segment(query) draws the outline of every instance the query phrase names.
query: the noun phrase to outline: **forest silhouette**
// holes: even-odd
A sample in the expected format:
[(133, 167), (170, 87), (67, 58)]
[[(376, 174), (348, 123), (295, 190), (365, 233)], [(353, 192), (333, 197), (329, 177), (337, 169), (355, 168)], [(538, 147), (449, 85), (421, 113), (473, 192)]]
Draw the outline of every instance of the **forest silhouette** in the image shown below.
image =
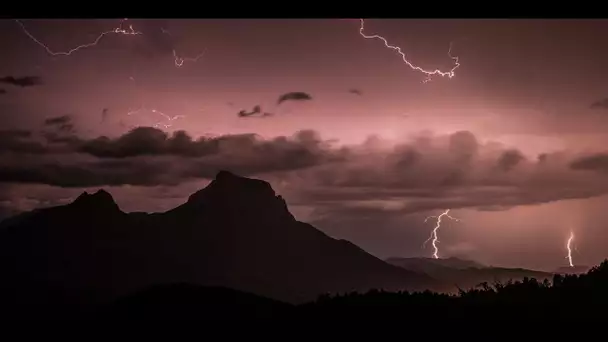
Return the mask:
[(447, 294), (429, 291), (417, 292), (396, 292), (373, 290), (363, 293), (356, 292), (321, 296), (315, 301), (297, 305), (292, 305), (237, 291), (223, 289), (182, 285), (163, 287), (122, 298), (104, 311), (106, 317), (167, 319), (203, 322), (216, 321), (257, 321), (278, 322), (298, 325), (313, 321), (325, 323), (362, 322), (369, 324), (380, 322), (432, 322), (436, 324), (448, 324), (465, 321), (472, 322), (517, 322), (521, 323), (554, 322), (572, 323), (593, 321), (601, 318), (600, 310), (608, 305), (608, 259), (584, 274), (554, 275), (553, 280), (538, 281), (534, 278), (492, 284), (484, 283), (470, 289), (463, 289), (457, 294)]
[(552, 281), (546, 279), (541, 282), (534, 278), (525, 278), (520, 281), (497, 282), (492, 284), (485, 282), (470, 289), (461, 289), (458, 294), (443, 294), (430, 291), (418, 292), (390, 292), (375, 290), (364, 293), (351, 293), (332, 296), (328, 295), (322, 296), (315, 302), (302, 305), (301, 310), (309, 316), (324, 319), (339, 317), (348, 320), (377, 320), (406, 319), (410, 321), (431, 319), (436, 322), (445, 322), (463, 320), (478, 321), (550, 321), (554, 322), (591, 321), (602, 318), (601, 311), (608, 303), (608, 260), (604, 260), (600, 265), (592, 268), (585, 274), (554, 274)]

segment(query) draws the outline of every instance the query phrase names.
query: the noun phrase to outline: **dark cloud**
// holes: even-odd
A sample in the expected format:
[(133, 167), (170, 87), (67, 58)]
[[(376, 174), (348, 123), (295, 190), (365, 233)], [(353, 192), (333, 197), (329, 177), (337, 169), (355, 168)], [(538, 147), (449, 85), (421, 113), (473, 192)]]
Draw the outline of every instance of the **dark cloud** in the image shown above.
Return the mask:
[(575, 160), (570, 164), (570, 167), (575, 170), (588, 170), (593, 171), (608, 172), (608, 154), (603, 153), (582, 157)]
[(219, 170), (225, 169), (246, 175), (271, 172), (301, 169), (329, 162), (336, 158), (314, 132), (302, 131), (291, 137), (280, 137), (265, 141), (252, 134), (228, 135), (194, 140), (183, 131), (176, 132), (171, 135), (152, 127), (139, 127), (116, 139), (104, 137), (88, 140), (72, 137), (52, 142), (60, 145), (43, 145), (38, 143), (26, 150), (24, 143), (7, 150), (0, 162), (0, 182), (29, 183), (38, 183), (66, 187), (78, 187), (104, 185), (174, 185), (190, 179), (213, 177)]
[(194, 158), (220, 154), (225, 152), (246, 157), (260, 153), (266, 153), (270, 156), (277, 153), (286, 152), (302, 157), (307, 153), (313, 150), (319, 150), (323, 142), (313, 132), (307, 131), (300, 132), (291, 139), (280, 137), (270, 140), (262, 140), (253, 134), (227, 135), (209, 138), (203, 137), (194, 140), (184, 131), (176, 131), (170, 137), (166, 132), (150, 127), (138, 127), (115, 139), (104, 137), (83, 141), (75, 142), (73, 152), (83, 153), (100, 158), (125, 158), (141, 156), (158, 156), (162, 155)]
[(104, 123), (107, 118), (107, 117), (109, 113), (109, 109), (108, 108), (104, 108), (102, 109), (101, 118), (101, 123)]
[(53, 117), (45, 119), (44, 124), (47, 126), (56, 126), (61, 127), (61, 126), (70, 124), (71, 120), (71, 116), (69, 115), (62, 115), (64, 116)]
[(291, 204), (315, 208), (319, 214), (346, 215), (358, 212), (408, 213), (451, 208), (478, 208), (486, 210), (575, 198), (585, 198), (608, 193), (608, 179), (601, 174), (583, 174), (578, 169), (608, 170), (608, 155), (576, 157), (567, 153), (545, 153), (542, 162), (534, 158), (528, 159), (521, 152), (489, 143), (483, 145), (469, 132), (459, 132), (445, 136), (431, 136), (392, 146), (368, 142), (348, 147), (336, 147), (320, 138), (315, 131), (303, 131), (293, 136), (263, 139), (253, 134), (243, 134), (193, 138), (183, 131), (168, 133), (152, 127), (138, 127), (117, 138), (104, 137), (85, 139), (75, 136), (56, 136), (54, 140), (39, 141), (28, 132), (10, 131), (0, 132), (0, 182), (37, 183), (66, 187), (80, 187), (110, 185), (174, 185), (196, 180), (212, 178), (219, 170), (225, 169), (247, 176), (258, 176), (280, 183), (280, 191), (290, 198)]
[(57, 128), (60, 132), (73, 133), (75, 129), (75, 128), (74, 124), (70, 123), (65, 123), (67, 124), (58, 125)]
[(79, 140), (75, 135), (76, 131), (70, 115), (64, 115), (62, 116), (47, 118), (44, 122), (44, 124), (47, 128), (43, 131), (43, 135), (47, 142), (54, 143), (64, 143), (77, 141)]
[[(351, 215), (355, 212), (364, 211), (394, 212), (401, 214), (450, 208), (480, 208), (487, 210), (568, 199), (593, 197), (608, 193), (608, 178), (582, 174), (569, 166), (574, 156), (566, 153), (547, 153), (542, 161), (528, 159), (518, 150), (500, 148), (491, 144), (480, 144), (470, 132), (459, 132), (452, 135), (419, 140), (396, 146), (388, 150), (371, 146), (348, 149), (346, 161), (338, 164), (320, 166), (304, 171), (298, 171), (296, 176), (284, 178), (283, 183), (298, 185), (293, 188), (287, 187), (285, 191), (293, 191), (293, 197), (298, 204), (317, 208), (317, 215)], [(605, 167), (608, 171), (608, 155), (600, 158), (594, 158), (593, 168), (598, 169)]]
[(363, 95), (363, 92), (361, 90), (354, 88), (352, 88), (348, 90), (349, 93), (361, 96)]
[(499, 168), (504, 171), (509, 171), (518, 165), (525, 158), (520, 151), (516, 150), (507, 150), (502, 153), (497, 163)]
[(32, 140), (32, 134), (30, 131), (20, 130), (0, 130), (0, 154), (4, 152), (36, 154), (45, 153), (48, 151), (41, 142)]
[(595, 102), (590, 105), (590, 108), (595, 109), (608, 109), (608, 98), (604, 98)]
[[(82, 141), (71, 131), (58, 131), (56, 132), (43, 132), (44, 140), (48, 143), (53, 144), (57, 144), (68, 145), (60, 147), (65, 151), (71, 151)], [(58, 152), (61, 151), (56, 147), (47, 145), (47, 151)]]
[(282, 102), (289, 101), (299, 101), (312, 100), (312, 96), (307, 93), (303, 92), (290, 92), (284, 94), (280, 96), (277, 102), (277, 104), (281, 104)]
[(0, 138), (4, 137), (25, 138), (29, 138), (32, 136), (32, 132), (27, 130), (23, 130), (16, 129), (12, 130), (0, 130)]
[(23, 87), (28, 87), (40, 85), (42, 84), (42, 81), (40, 77), (36, 76), (15, 77), (11, 76), (6, 76), (4, 77), (0, 77), (0, 83), (9, 84), (14, 86)]
[(273, 114), (268, 112), (262, 112), (261, 106), (259, 105), (255, 105), (252, 111), (248, 112), (244, 110), (239, 111), (237, 114), (240, 117), (262, 117), (260, 118), (266, 117), (273, 116)]
[[(9, 164), (5, 163), (0, 171), (0, 182), (45, 184), (62, 187), (80, 187), (110, 185), (126, 185), (177, 184), (174, 180), (162, 176), (169, 168), (168, 162), (154, 162), (143, 160), (133, 160), (111, 161), (100, 160), (94, 161), (80, 161), (76, 163), (58, 163), (50, 160), (38, 161), (31, 160), (21, 164), (15, 163)], [(24, 168), (23, 164), (29, 166)]]
[(260, 114), (262, 110), (260, 105), (255, 105), (252, 111), (248, 112), (244, 110), (239, 111), (238, 114), (239, 117), (247, 117), (252, 116), (258, 114)]
[(461, 131), (450, 135), (449, 140), (449, 151), (454, 154), (461, 158), (465, 159), (467, 161), (477, 155), (479, 148), (479, 144), (475, 136), (471, 132), (467, 131)]

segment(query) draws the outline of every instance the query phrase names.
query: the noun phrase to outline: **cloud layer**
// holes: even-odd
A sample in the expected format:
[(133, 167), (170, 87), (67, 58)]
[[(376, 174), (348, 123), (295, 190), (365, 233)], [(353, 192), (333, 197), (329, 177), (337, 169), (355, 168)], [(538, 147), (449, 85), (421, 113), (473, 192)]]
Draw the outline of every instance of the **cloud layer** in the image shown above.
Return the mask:
[(300, 169), (329, 162), (335, 157), (313, 131), (302, 131), (291, 137), (280, 137), (265, 141), (253, 134), (227, 135), (210, 138), (204, 137), (194, 140), (182, 130), (170, 135), (158, 129), (149, 127), (139, 127), (115, 139), (103, 137), (88, 140), (72, 135), (46, 135), (41, 139), (22, 131), (0, 131), (0, 152), (3, 156), (0, 166), (0, 182), (39, 183), (65, 187), (78, 187), (112, 185), (147, 185), (176, 184), (198, 178), (211, 178), (222, 168), (248, 175), (260, 173)]
[(29, 76), (19, 77), (9, 76), (0, 77), (0, 83), (6, 84), (19, 87), (30, 87), (40, 85), (42, 84), (42, 79), (37, 76)]
[(318, 216), (330, 211), (361, 215), (388, 212), (408, 213), (438, 209), (474, 207), (483, 210), (497, 210), (523, 204), (540, 203), (563, 199), (592, 197), (608, 192), (608, 154), (580, 155), (567, 152), (543, 154), (534, 159), (521, 152), (495, 143), (480, 143), (472, 133), (465, 131), (443, 136), (422, 136), (405, 143), (390, 144), (374, 137), (360, 145), (341, 147), (324, 140), (314, 131), (302, 131), (292, 136), (263, 139), (253, 134), (226, 135), (194, 139), (182, 130), (170, 134), (152, 127), (140, 127), (116, 138), (100, 137), (92, 139), (82, 139), (70, 131), (62, 131), (61, 127), (71, 124), (69, 117), (47, 119), (46, 125), (57, 126), (60, 132), (39, 137), (27, 131), (0, 131), (0, 182), (43, 184), (62, 187), (84, 187), (114, 185), (139, 185), (143, 186), (174, 185), (195, 180), (212, 178), (219, 170), (225, 169), (247, 176), (260, 176), (282, 185), (279, 191), (286, 193), (294, 204), (316, 206)]

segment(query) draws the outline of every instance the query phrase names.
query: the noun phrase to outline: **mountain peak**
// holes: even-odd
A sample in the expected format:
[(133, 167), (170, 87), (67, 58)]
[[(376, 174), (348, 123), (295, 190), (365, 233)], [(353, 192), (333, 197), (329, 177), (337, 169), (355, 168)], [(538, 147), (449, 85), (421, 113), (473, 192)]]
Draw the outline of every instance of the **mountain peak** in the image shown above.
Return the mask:
[(235, 200), (238, 198), (247, 198), (251, 199), (252, 197), (261, 198), (275, 197), (274, 191), (268, 182), (261, 180), (239, 176), (229, 171), (221, 170), (216, 176), (212, 182), (206, 187), (189, 196), (188, 202), (206, 202), (211, 199), (215, 201), (230, 199)]
[(206, 187), (198, 191), (190, 196), (187, 203), (195, 206), (212, 206), (216, 208), (222, 207), (224, 209), (237, 209), (241, 211), (250, 211), (283, 213), (288, 212), (287, 206), (283, 198), (275, 193), (270, 183), (259, 179), (249, 178), (237, 175), (229, 171), (223, 170), (218, 172), (213, 181)]
[(93, 208), (97, 210), (102, 210), (106, 209), (119, 210), (118, 206), (115, 202), (111, 194), (103, 189), (100, 189), (94, 193), (90, 194), (85, 191), (80, 195), (72, 203), (72, 205), (90, 208)]
[(233, 173), (229, 171), (224, 170), (220, 170), (215, 177), (216, 182), (217, 181), (221, 180), (225, 181), (234, 180), (237, 178), (244, 178), (239, 176), (238, 176)]

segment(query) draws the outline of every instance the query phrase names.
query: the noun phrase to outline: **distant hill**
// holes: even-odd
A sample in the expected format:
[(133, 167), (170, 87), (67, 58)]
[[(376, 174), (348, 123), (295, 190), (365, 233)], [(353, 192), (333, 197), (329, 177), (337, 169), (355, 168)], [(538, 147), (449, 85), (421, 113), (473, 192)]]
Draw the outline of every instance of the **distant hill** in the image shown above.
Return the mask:
[(183, 283), (198, 285), (227, 287), (293, 303), (311, 300), (321, 294), (380, 288), (388, 290), (403, 290), (442, 289), (443, 285), (430, 276), (391, 265), (371, 255), (348, 241), (333, 239), (310, 225), (294, 219), (281, 196), (277, 196), (269, 184), (261, 180), (244, 178), (222, 170), (207, 187), (191, 195), (186, 203), (164, 213), (126, 213), (120, 210), (109, 193), (103, 190), (92, 194), (84, 193), (70, 204), (37, 210), (12, 217), (0, 222), (0, 271), (4, 295), (10, 296), (25, 283), (45, 286), (69, 293), (77, 304), (87, 301), (104, 302), (157, 285)]
[(558, 268), (558, 269), (554, 271), (554, 273), (561, 274), (580, 274), (588, 272), (588, 271), (592, 268), (588, 266), (576, 265), (572, 267), (567, 266)]
[(486, 266), (474, 261), (452, 257), (450, 258), (441, 258), (437, 259), (433, 258), (390, 258), (386, 260), (389, 263), (408, 269), (419, 269), (420, 271), (425, 273), (431, 269), (441, 269), (446, 268), (457, 269), (480, 268), (485, 268)]
[(552, 279), (553, 275), (552, 273), (516, 268), (510, 268), (488, 267), (473, 261), (456, 258), (439, 259), (427, 258), (390, 258), (385, 261), (391, 264), (401, 267), (408, 270), (427, 274), (432, 277), (446, 283), (454, 284), (460, 288), (467, 289), (474, 287), (483, 282), (487, 282), (491, 284), (495, 282), (500, 282), (504, 283), (510, 280), (521, 280), (525, 277), (531, 278), (535, 278), (540, 281), (547, 279)]

